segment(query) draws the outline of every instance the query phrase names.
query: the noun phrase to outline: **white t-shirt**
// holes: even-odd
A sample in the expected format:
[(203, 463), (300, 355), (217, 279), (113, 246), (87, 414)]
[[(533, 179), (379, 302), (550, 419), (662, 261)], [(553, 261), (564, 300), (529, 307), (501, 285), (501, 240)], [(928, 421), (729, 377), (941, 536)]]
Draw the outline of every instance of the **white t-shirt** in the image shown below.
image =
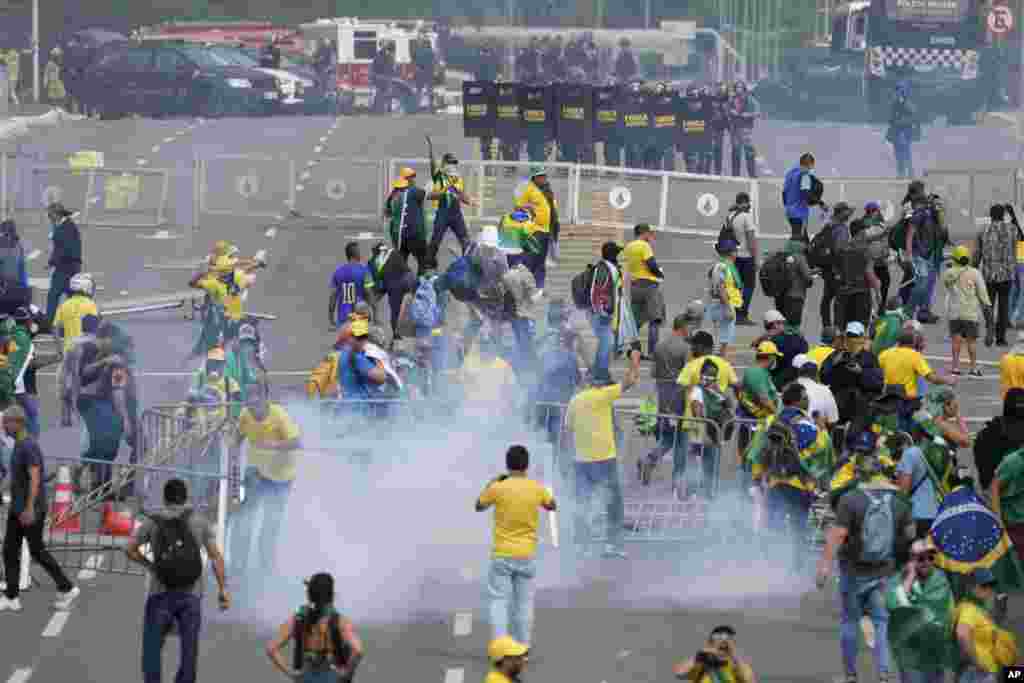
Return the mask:
[(750, 240), (751, 234), (755, 237), (759, 237), (758, 228), (754, 220), (752, 211), (744, 211), (736, 215), (732, 223), (734, 229), (741, 242), (745, 247), (748, 256), (755, 256), (752, 252)]
[(798, 380), (806, 389), (809, 401), (808, 412), (813, 417), (821, 416), (830, 424), (838, 423), (839, 419), (837, 403), (832, 392), (828, 387), (809, 378), (799, 378)]

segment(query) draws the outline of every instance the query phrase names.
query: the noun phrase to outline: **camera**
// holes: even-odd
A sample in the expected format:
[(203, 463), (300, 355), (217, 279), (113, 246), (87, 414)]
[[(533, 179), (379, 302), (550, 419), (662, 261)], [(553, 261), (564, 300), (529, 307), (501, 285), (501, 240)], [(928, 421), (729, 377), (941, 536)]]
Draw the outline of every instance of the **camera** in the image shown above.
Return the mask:
[(707, 669), (719, 668), (725, 665), (726, 661), (719, 656), (703, 650), (698, 652), (695, 659), (698, 664)]

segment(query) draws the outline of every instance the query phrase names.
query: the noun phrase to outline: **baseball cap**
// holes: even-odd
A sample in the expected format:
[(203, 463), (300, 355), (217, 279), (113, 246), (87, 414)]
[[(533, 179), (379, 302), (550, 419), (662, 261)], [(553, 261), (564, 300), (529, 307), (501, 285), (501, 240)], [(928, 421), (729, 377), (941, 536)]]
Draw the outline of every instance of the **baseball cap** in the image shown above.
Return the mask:
[(982, 567), (974, 570), (969, 576), (972, 581), (975, 585), (986, 586), (995, 585), (997, 582), (995, 575), (990, 569)]
[(767, 324), (782, 322), (784, 323), (786, 320), (782, 313), (777, 310), (773, 309), (768, 311), (764, 315), (764, 323)]
[(846, 330), (846, 334), (849, 336), (861, 337), (865, 336), (866, 331), (864, 325), (858, 321), (848, 323)]
[(516, 657), (525, 655), (528, 652), (529, 648), (510, 637), (504, 636), (491, 641), (488, 647), (488, 657), (493, 664), (497, 664), (507, 657)]
[(369, 335), (369, 326), (368, 321), (362, 318), (357, 318), (351, 321), (351, 333), (353, 337), (364, 337)]
[(693, 345), (702, 347), (711, 348), (714, 346), (714, 339), (709, 332), (702, 330), (692, 335), (689, 342)]
[(865, 204), (864, 211), (881, 210), (881, 204), (875, 200), (871, 200)]
[(720, 241), (717, 245), (717, 251), (721, 254), (728, 254), (737, 252), (738, 248), (737, 241), (726, 239)]
[(546, 168), (541, 165), (535, 165), (530, 167), (529, 171), (529, 175), (531, 179), (538, 176), (543, 176), (547, 174)]
[(818, 363), (805, 354), (799, 354), (792, 360), (792, 367), (798, 369), (802, 369), (806, 366), (811, 365), (817, 367)]
[(780, 356), (784, 355), (780, 352), (775, 343), (768, 341), (763, 341), (756, 348), (756, 354), (759, 356)]
[(959, 245), (954, 248), (952, 255), (953, 260), (960, 260), (965, 259), (970, 257), (970, 252), (968, 248), (964, 245)]
[(403, 167), (400, 171), (400, 178), (407, 179), (416, 177), (416, 171), (408, 167)]

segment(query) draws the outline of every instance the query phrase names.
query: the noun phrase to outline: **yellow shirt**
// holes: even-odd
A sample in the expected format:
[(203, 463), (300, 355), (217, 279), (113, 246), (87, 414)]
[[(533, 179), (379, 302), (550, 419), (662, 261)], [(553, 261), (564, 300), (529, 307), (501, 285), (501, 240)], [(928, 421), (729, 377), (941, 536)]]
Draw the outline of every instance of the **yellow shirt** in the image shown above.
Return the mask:
[[(208, 293), (215, 302), (223, 305), (225, 310), (225, 317), (231, 320), (242, 320), (242, 302), (241, 293), (237, 295), (229, 294), (227, 285), (215, 276), (211, 275), (199, 281), (198, 286)], [(233, 273), (234, 284), (242, 291), (248, 288), (251, 283), (251, 277), (236, 269)]]
[(70, 351), (76, 338), (82, 335), (82, 318), (87, 315), (98, 316), (98, 309), (95, 302), (87, 296), (77, 294), (69, 297), (59, 306), (54, 319), (54, 326), (63, 328), (64, 342), (64, 352), (66, 353)]
[(973, 603), (965, 600), (958, 604), (954, 613), (954, 624), (963, 624), (969, 626), (973, 629), (972, 638), (978, 663), (985, 672), (998, 673), (1000, 668), (996, 660), (995, 649), (996, 627), (993, 621), (983, 610)]
[(482, 504), (495, 504), (494, 525), (494, 542), (493, 553), (494, 557), (521, 559), (533, 558), (536, 553), (540, 506), (552, 504), (553, 497), (546, 487), (535, 481), (525, 477), (511, 476), (503, 481), (493, 483), (479, 496)]
[(1024, 264), (1024, 240), (1018, 240), (1016, 243), (1016, 256), (1018, 264)]
[(615, 384), (611, 386), (587, 388), (575, 395), (567, 407), (566, 422), (574, 436), (577, 461), (598, 462), (613, 459), (617, 456), (612, 417), (613, 402), (622, 396), (622, 384)]
[(1002, 393), (1004, 399), (1010, 388), (1024, 388), (1024, 355), (1020, 354), (1015, 354), (1011, 352), (1004, 355), (1000, 361), (1000, 374)]
[(633, 280), (639, 280), (660, 281), (652, 272), (647, 265), (648, 260), (654, 257), (653, 249), (646, 240), (638, 239), (627, 244), (622, 254), (626, 270)]
[(296, 455), (291, 452), (285, 453), (275, 450), (261, 448), (260, 444), (266, 441), (285, 441), (299, 438), (301, 431), (282, 406), (271, 403), (268, 408), (268, 414), (264, 420), (258, 421), (247, 408), (243, 409), (239, 418), (239, 431), (249, 441), (248, 462), (259, 470), (260, 475), (267, 479), (282, 482), (293, 481), (296, 475)]
[(825, 361), (835, 350), (833, 347), (823, 345), (819, 345), (812, 349), (806, 355), (817, 364), (820, 370)]
[[(703, 667), (698, 666), (693, 668), (685, 679), (697, 683), (715, 683), (715, 678), (706, 673)], [(730, 682), (739, 680), (736, 676), (735, 667), (731, 661), (727, 661), (724, 666), (720, 669), (721, 681), (726, 682)], [(744, 680), (751, 681), (753, 678), (753, 672), (746, 665), (741, 665), (744, 676)]]
[(534, 215), (534, 222), (536, 226), (536, 232), (545, 233), (549, 233), (551, 226), (551, 212), (552, 208), (557, 209), (557, 201), (554, 207), (550, 206), (546, 198), (539, 188), (531, 181), (522, 194), (516, 198), (515, 206), (529, 206), (533, 209)]
[(513, 683), (511, 679), (510, 679), (501, 672), (496, 670), (491, 670), (486, 676), (483, 683)]
[(735, 370), (731, 364), (723, 358), (713, 355), (691, 359), (684, 367), (678, 376), (677, 383), (685, 387), (695, 386), (699, 383), (701, 371), (705, 361), (709, 359), (718, 367), (718, 378), (720, 390), (724, 392), (728, 392), (730, 386), (739, 384), (739, 379)]
[(917, 381), (919, 377), (926, 377), (934, 373), (929, 364), (919, 352), (911, 348), (903, 346), (898, 346), (883, 351), (878, 358), (879, 364), (884, 374), (885, 384), (890, 385), (902, 385), (905, 390), (905, 394), (908, 399), (918, 398)]

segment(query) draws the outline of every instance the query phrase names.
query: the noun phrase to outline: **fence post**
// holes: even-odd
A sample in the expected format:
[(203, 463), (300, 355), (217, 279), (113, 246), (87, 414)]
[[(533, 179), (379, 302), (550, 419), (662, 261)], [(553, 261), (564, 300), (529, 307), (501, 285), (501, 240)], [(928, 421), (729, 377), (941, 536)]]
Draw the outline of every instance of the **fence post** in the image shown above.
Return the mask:
[(572, 176), (572, 180), (570, 184), (570, 201), (572, 202), (571, 221), (574, 226), (579, 224), (581, 193), (581, 173), (582, 165), (576, 163), (573, 168)]
[(968, 172), (969, 184), (969, 214), (968, 218), (970, 223), (969, 227), (970, 231), (976, 229), (975, 211), (975, 174), (972, 170)]
[[(482, 222), (485, 216), (485, 208), (484, 206), (486, 194), (485, 182), (486, 184), (485, 161), (481, 161), (477, 168), (477, 185), (480, 193), (476, 208), (477, 219)], [(495, 196), (497, 193), (497, 186), (495, 183)]]
[(662, 172), (661, 181), (661, 197), (659, 213), (659, 219), (658, 224), (661, 229), (667, 227), (668, 213), (669, 189), (669, 174), (666, 172)]
[(6, 152), (0, 152), (0, 220), (7, 220), (8, 216), (8, 200), (7, 187), (8, 183), (7, 178), (7, 166), (8, 156)]
[(760, 181), (756, 179), (750, 179), (750, 189), (749, 193), (751, 198), (751, 204), (753, 208), (755, 225), (759, 226), (761, 225), (760, 216), (760, 206), (759, 195)]
[(289, 209), (294, 212), (298, 211), (296, 189), (297, 178), (296, 169), (296, 164), (294, 159), (289, 159)]
[(89, 167), (87, 185), (82, 211), (82, 223), (88, 226), (89, 220), (90, 208), (92, 204), (93, 195), (95, 190), (96, 169), (93, 167)]

